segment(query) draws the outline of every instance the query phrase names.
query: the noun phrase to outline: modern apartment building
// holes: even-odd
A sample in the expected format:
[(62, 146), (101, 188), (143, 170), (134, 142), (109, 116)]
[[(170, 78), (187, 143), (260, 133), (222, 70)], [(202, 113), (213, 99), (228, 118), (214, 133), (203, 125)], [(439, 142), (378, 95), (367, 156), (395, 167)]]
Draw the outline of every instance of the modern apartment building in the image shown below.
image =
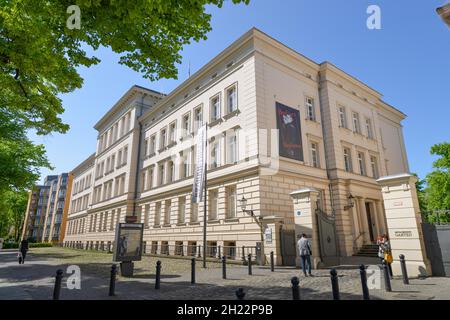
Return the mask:
[(115, 226), (127, 216), (135, 215), (145, 225), (144, 238), (148, 251), (193, 254), (202, 243), (203, 203), (193, 204), (191, 198), (196, 155), (195, 147), (198, 127), (208, 125), (207, 224), (207, 245), (214, 254), (219, 247), (226, 249), (229, 256), (239, 256), (238, 248), (262, 247), (266, 256), (273, 250), (278, 264), (292, 264), (289, 255), (295, 255), (295, 237), (289, 236), (296, 230), (295, 215), (291, 192), (307, 188), (318, 190), (318, 209), (334, 223), (340, 256), (352, 256), (364, 245), (373, 243), (378, 235), (387, 231), (381, 189), (376, 181), (378, 177), (409, 171), (401, 124), (406, 115), (382, 100), (380, 93), (328, 62), (316, 63), (256, 29), (251, 29), (168, 95), (134, 85), (94, 126), (98, 133), (97, 151), (72, 171), (74, 179), (65, 243), (92, 248), (113, 243)]
[(68, 203), (71, 193), (71, 185), (72, 177), (66, 173), (62, 173), (64, 174), (47, 176), (44, 181), (44, 185), (38, 185), (30, 192), (28, 204), (24, 222), (24, 226), (22, 235), (22, 239), (28, 239), (37, 242), (52, 242), (59, 243), (63, 242), (65, 231), (65, 222), (67, 219)]

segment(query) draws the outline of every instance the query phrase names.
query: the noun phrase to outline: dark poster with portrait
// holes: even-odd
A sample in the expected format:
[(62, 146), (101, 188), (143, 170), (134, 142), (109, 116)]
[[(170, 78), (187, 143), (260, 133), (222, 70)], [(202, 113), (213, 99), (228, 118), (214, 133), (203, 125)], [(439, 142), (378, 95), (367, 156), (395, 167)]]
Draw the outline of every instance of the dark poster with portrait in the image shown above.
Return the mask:
[(277, 127), (279, 131), (279, 155), (285, 157), (301, 161), (303, 161), (303, 155), (301, 135), (300, 120), (300, 114), (298, 110), (291, 108), (280, 103), (276, 102), (276, 109)]

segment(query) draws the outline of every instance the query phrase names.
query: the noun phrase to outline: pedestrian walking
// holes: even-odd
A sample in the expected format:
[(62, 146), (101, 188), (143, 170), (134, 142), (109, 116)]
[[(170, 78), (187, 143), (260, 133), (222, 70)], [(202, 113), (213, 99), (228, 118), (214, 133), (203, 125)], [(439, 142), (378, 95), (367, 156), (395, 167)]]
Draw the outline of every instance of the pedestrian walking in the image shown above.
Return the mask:
[(311, 246), (310, 242), (307, 237), (306, 234), (303, 233), (297, 244), (301, 261), (302, 269), (305, 276), (312, 276), (311, 269), (311, 257), (312, 253)]
[(19, 248), (18, 258), (19, 260), (19, 264), (24, 264), (27, 252), (29, 249), (29, 244), (28, 240), (25, 239), (21, 241)]
[(388, 236), (384, 234), (380, 243), (379, 247), (382, 252), (383, 256), (383, 259), (386, 263), (388, 268), (389, 274), (391, 278), (393, 277), (392, 266), (393, 258), (391, 250), (391, 248)]

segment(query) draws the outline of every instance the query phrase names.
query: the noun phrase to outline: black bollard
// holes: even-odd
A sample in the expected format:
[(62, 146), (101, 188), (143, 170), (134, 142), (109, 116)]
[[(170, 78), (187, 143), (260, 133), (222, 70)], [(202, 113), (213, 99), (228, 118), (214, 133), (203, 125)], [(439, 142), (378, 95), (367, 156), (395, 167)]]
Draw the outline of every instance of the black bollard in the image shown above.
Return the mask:
[(201, 255), (201, 247), (199, 244), (198, 249), (198, 256), (200, 259)]
[(221, 256), (221, 246), (218, 246), (218, 257), (220, 260)]
[(113, 264), (111, 268), (110, 281), (109, 292), (109, 296), (115, 296), (115, 284), (117, 271), (117, 267), (116, 264)]
[(226, 279), (226, 258), (224, 255), (222, 258), (222, 278), (225, 279)]
[(59, 269), (56, 272), (54, 289), (53, 294), (53, 300), (59, 300), (60, 296), (61, 287), (63, 275), (63, 270)]
[(400, 255), (399, 256), (401, 267), (402, 274), (403, 276), (403, 282), (406, 286), (407, 285), (409, 284), (409, 280), (407, 272), (406, 265), (405, 256), (402, 254)]
[(248, 274), (251, 275), (252, 275), (252, 267), (251, 254), (248, 254)]
[(155, 289), (160, 289), (160, 285), (161, 269), (161, 261), (158, 260), (156, 264), (156, 272), (155, 285)]
[(331, 278), (332, 290), (333, 300), (340, 300), (340, 294), (339, 289), (338, 278), (336, 269), (332, 268), (330, 272)]
[(387, 292), (391, 292), (392, 291), (390, 279), (390, 276), (387, 263), (384, 259), (382, 263), (383, 265), (384, 275), (385, 285), (385, 289)]
[(298, 277), (292, 277), (291, 282), (292, 286), (292, 290), (293, 300), (300, 300), (299, 282), (299, 281)]
[(238, 300), (244, 300), (245, 294), (244, 290), (242, 289), (244, 288), (240, 288), (236, 290), (236, 293), (235, 291)]
[(359, 268), (360, 270), (361, 281), (363, 296), (363, 300), (370, 300), (369, 290), (367, 284), (367, 278), (366, 269), (364, 265), (362, 263)]
[(271, 250), (270, 255), (271, 271), (272, 272), (274, 272), (274, 252), (272, 251)]
[(195, 269), (196, 261), (195, 257), (191, 259), (191, 284), (195, 284), (196, 280), (195, 279), (195, 274), (196, 276), (195, 271), (196, 273)]
[(242, 246), (242, 258), (245, 263), (246, 258), (245, 255), (245, 246)]

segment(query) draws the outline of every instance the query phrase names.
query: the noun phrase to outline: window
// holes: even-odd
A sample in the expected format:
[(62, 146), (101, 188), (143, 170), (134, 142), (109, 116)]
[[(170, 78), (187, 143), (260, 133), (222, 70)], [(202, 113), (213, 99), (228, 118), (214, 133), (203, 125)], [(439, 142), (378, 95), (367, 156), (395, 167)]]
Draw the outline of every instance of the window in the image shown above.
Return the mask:
[(148, 203), (145, 207), (144, 215), (144, 219), (143, 224), (144, 222), (144, 227), (148, 227), (149, 221), (150, 210), (150, 206)]
[(314, 99), (307, 97), (306, 100), (306, 109), (307, 119), (313, 121), (315, 121), (316, 120), (314, 104)]
[(163, 163), (159, 165), (158, 172), (159, 179), (158, 183), (159, 185), (163, 185), (165, 180), (164, 179), (164, 173), (165, 169), (164, 167), (164, 163)]
[(362, 152), (358, 152), (358, 160), (360, 172), (361, 175), (366, 175), (365, 158), (363, 153)]
[(218, 216), (218, 190), (213, 190), (209, 191), (209, 220), (217, 220)]
[(377, 179), (379, 178), (378, 163), (377, 158), (374, 156), (372, 156), (370, 157), (371, 163), (372, 174), (373, 178)]
[(343, 128), (347, 128), (346, 112), (345, 107), (341, 106), (340, 105), (338, 109), (339, 117), (339, 126)]
[(155, 226), (159, 226), (160, 225), (161, 211), (161, 202), (157, 202), (155, 206), (155, 211), (154, 224)]
[(191, 152), (190, 150), (185, 150), (180, 155), (182, 163), (181, 164), (181, 171), (180, 175), (182, 178), (186, 178), (190, 176), (191, 160), (190, 162)]
[(147, 172), (147, 170), (143, 170), (143, 172), (141, 174), (141, 187), (140, 192), (144, 192), (146, 189)]
[(359, 114), (355, 112), (352, 113), (353, 127), (353, 132), (357, 133), (361, 133), (361, 129), (360, 125)]
[(172, 144), (176, 142), (176, 122), (174, 122), (170, 124), (169, 129), (169, 144)]
[(227, 200), (227, 218), (235, 218), (236, 216), (236, 188), (235, 186), (231, 186), (226, 188)]
[(211, 143), (211, 152), (210, 167), (214, 169), (220, 167), (220, 141), (216, 140), (215, 141)]
[(320, 162), (319, 155), (318, 144), (314, 142), (312, 142), (311, 145), (311, 154), (312, 166), (318, 168), (320, 167)]
[(344, 163), (345, 171), (350, 172), (352, 171), (352, 166), (351, 153), (350, 149), (346, 148), (345, 147), (343, 151), (344, 155)]
[(123, 152), (122, 165), (126, 165), (128, 156), (128, 146), (125, 146), (123, 150)]
[(194, 111), (194, 129), (197, 130), (202, 126), (203, 120), (202, 110), (202, 106), (198, 106)]
[(213, 122), (221, 118), (220, 101), (220, 96), (219, 94), (210, 99), (210, 121)]
[(229, 136), (227, 131), (227, 163), (229, 164), (233, 164), (237, 162), (238, 161), (237, 152), (238, 151), (237, 146), (237, 132), (235, 131), (229, 131)]
[(147, 157), (148, 155), (149, 139), (145, 139), (144, 141), (143, 152), (144, 157)]
[(368, 117), (366, 120), (366, 124), (367, 138), (371, 139), (375, 138), (373, 136), (373, 133), (371, 121)]
[(172, 209), (172, 205), (171, 200), (167, 200), (165, 204), (164, 222), (164, 225), (169, 225), (170, 223), (170, 218)]
[(109, 229), (112, 230), (114, 230), (115, 216), (115, 210), (112, 210), (111, 215), (110, 225)]
[(183, 133), (183, 137), (188, 136), (186, 135), (190, 134), (190, 113), (188, 113), (183, 116), (182, 125)]
[(235, 84), (234, 86), (233, 86), (226, 91), (227, 105), (227, 112), (230, 113), (231, 113), (237, 110), (237, 88)]
[(194, 223), (197, 222), (198, 222), (198, 204), (196, 203), (191, 202), (191, 211), (190, 222)]
[(116, 166), (118, 169), (121, 165), (122, 159), (122, 152), (123, 154), (122, 150), (119, 150), (118, 153), (117, 165)]
[(165, 128), (160, 131), (160, 150), (164, 149), (166, 147), (166, 143), (167, 137), (166, 129)]
[(168, 182), (174, 182), (175, 180), (175, 166), (173, 161), (169, 161), (168, 164)]
[(180, 224), (185, 223), (186, 202), (186, 197), (179, 197), (179, 201), (178, 202), (179, 206), (178, 215), (178, 223)]
[(150, 137), (149, 148), (149, 156), (153, 156), (155, 154), (156, 148), (156, 134), (155, 134)]
[(153, 168), (149, 168), (147, 171), (147, 177), (146, 186), (146, 190), (151, 189), (153, 186), (153, 178), (154, 172)]

